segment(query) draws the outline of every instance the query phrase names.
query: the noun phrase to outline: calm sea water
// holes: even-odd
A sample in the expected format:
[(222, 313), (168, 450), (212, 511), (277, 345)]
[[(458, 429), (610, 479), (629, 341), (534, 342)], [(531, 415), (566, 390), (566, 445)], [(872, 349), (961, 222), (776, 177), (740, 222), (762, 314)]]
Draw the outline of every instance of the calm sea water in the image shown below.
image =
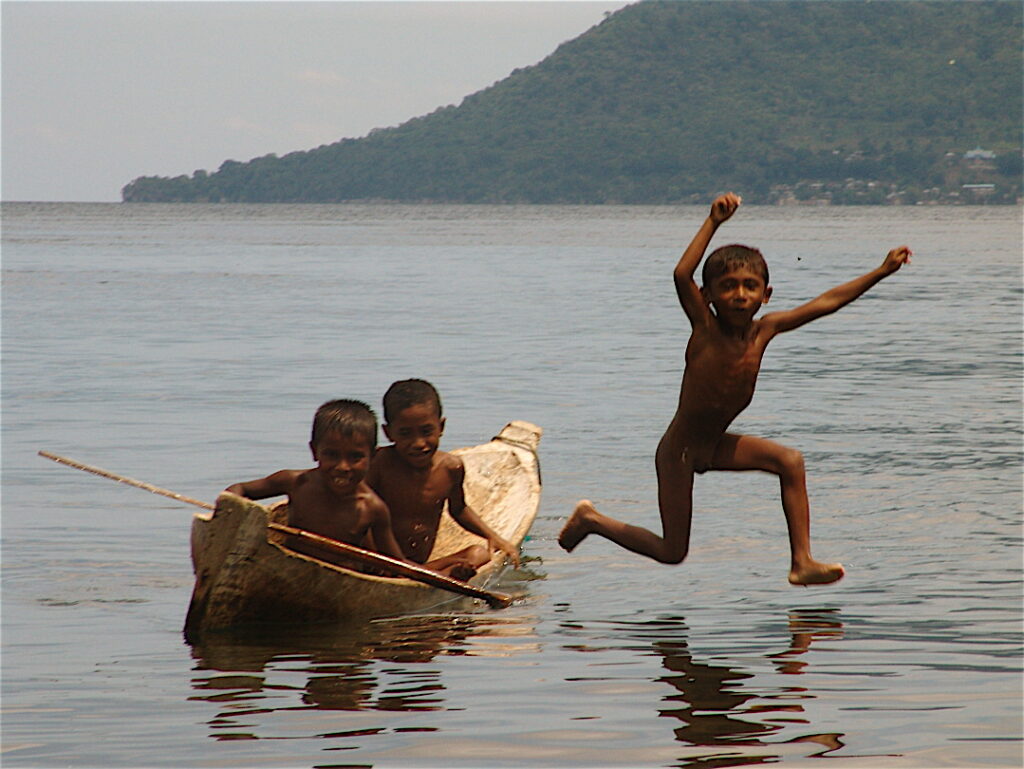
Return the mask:
[[(615, 516), (656, 527), (653, 450), (675, 404), (687, 327), (671, 285), (671, 266), (706, 212), (702, 208), (3, 205), (2, 762), (11, 767), (722, 767), (768, 763), (884, 767), (1015, 767), (1021, 764), (1021, 210), (1017, 208), (742, 208), (715, 241), (757, 244), (770, 260), (775, 307), (789, 307), (875, 266), (891, 246), (909, 243), (915, 262), (842, 312), (778, 339), (768, 351), (756, 399), (734, 428), (798, 446), (808, 459), (816, 556), (845, 562), (849, 576), (837, 585), (803, 590), (787, 585), (788, 545), (775, 482), (758, 474), (710, 474), (698, 479), (692, 555), (681, 567), (659, 566), (593, 538), (566, 555), (554, 540), (574, 502), (585, 495)], [(42, 448), (209, 501), (228, 483), (310, 463), (305, 449), (312, 412), (326, 398), (356, 396), (377, 406), (390, 381), (411, 376), (430, 378), (445, 398), (448, 448), (484, 442), (512, 418), (543, 425), (544, 498), (522, 569), (500, 585), (523, 595), (514, 607), (235, 637), (193, 648), (179, 634), (192, 585), (188, 506), (53, 464), (35, 454)]]

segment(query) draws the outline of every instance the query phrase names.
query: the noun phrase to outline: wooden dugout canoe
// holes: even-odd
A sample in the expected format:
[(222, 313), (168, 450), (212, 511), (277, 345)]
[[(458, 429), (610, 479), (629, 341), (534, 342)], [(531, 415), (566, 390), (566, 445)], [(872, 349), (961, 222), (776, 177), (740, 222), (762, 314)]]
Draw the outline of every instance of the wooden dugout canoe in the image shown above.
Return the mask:
[[(219, 497), (215, 512), (194, 515), (191, 533), (191, 553), (196, 581), (184, 629), (186, 640), (193, 641), (208, 631), (249, 623), (270, 622), (333, 622), (413, 613), (468, 599), (452, 592), (406, 578), (376, 576), (322, 561), (284, 547), (286, 536), (267, 524), (287, 522), (287, 507), (282, 502), (270, 508), (226, 492)], [(494, 531), (515, 545), (521, 545), (538, 512), (541, 484), (537, 448), (543, 430), (529, 422), (513, 421), (488, 443), (452, 451), (463, 459), (466, 468), (465, 487), (466, 501)], [(431, 559), (454, 552), (484, 540), (460, 527), (449, 515), (443, 514)], [(481, 588), (494, 582), (505, 564), (505, 555), (496, 553), (469, 582)]]

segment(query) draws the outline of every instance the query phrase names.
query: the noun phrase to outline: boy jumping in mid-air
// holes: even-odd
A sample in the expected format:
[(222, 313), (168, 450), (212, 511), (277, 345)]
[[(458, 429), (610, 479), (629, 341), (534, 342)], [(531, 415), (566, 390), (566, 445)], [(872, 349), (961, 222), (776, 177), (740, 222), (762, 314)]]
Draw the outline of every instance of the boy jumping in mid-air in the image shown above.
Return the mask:
[[(384, 396), (384, 433), (394, 443), (377, 451), (370, 468), (368, 483), (390, 508), (394, 534), (408, 559), (446, 575), (466, 581), (491, 559), (491, 551), (503, 551), (518, 567), (519, 557), (518, 549), (495, 532), (466, 504), (463, 486), (465, 468), (460, 457), (438, 450), (445, 423), (440, 398), (435, 388), (426, 380), (410, 379), (393, 383)], [(472, 545), (456, 553), (427, 562), (436, 538), (445, 502), (452, 517), (460, 526), (486, 540), (488, 546)]]
[[(377, 443), (377, 419), (366, 403), (353, 400), (335, 400), (323, 404), (315, 414), (309, 446), (317, 466), (306, 470), (281, 470), (261, 479), (231, 485), (225, 491), (255, 500), (282, 495), (288, 495), (288, 522), (290, 526), (358, 547), (374, 546), (379, 553), (407, 562), (392, 532), (388, 507), (364, 481)], [(335, 562), (338, 557), (328, 550), (300, 541), (289, 541), (289, 547), (320, 559)]]
[(800, 452), (761, 438), (725, 432), (733, 420), (751, 402), (764, 350), (775, 336), (838, 310), (910, 261), (911, 252), (905, 245), (890, 251), (880, 267), (856, 279), (832, 289), (798, 308), (753, 318), (771, 296), (767, 266), (759, 250), (734, 244), (714, 250), (703, 266), (701, 289), (692, 277), (718, 227), (733, 215), (741, 200), (731, 192), (714, 200), (709, 215), (675, 267), (674, 280), (679, 301), (692, 326), (677, 410), (656, 451), (659, 505), (663, 535), (604, 516), (587, 500), (580, 501), (558, 537), (560, 545), (570, 552), (589, 534), (599, 534), (632, 551), (665, 563), (682, 563), (689, 550), (694, 474), (712, 470), (761, 470), (779, 476), (791, 550), (790, 584), (802, 585), (831, 583), (843, 577), (843, 566), (815, 561), (810, 552), (809, 511), (803, 459)]

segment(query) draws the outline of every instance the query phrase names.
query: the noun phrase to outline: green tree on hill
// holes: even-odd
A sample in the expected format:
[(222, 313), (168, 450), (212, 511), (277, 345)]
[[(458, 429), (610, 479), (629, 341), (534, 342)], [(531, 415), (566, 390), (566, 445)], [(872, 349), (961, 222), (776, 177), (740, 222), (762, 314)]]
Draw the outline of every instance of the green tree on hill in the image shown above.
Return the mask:
[(727, 186), (743, 190), (750, 201), (777, 199), (802, 188), (827, 190), (833, 201), (856, 202), (878, 197), (855, 194), (861, 181), (891, 192), (939, 187), (950, 200), (963, 181), (952, 158), (980, 145), (996, 152), (998, 161), (990, 171), (1001, 201), (1020, 197), (1021, 117), (1021, 4), (1003, 0), (963, 3), (832, 0), (765, 1), (649, 0), (624, 8), (541, 61), (462, 101), (392, 128), (281, 157), (269, 155), (246, 162), (225, 161), (217, 171), (173, 178), (140, 177), (123, 188), (124, 201), (334, 202), (356, 200), (567, 203), (655, 203), (703, 199)]

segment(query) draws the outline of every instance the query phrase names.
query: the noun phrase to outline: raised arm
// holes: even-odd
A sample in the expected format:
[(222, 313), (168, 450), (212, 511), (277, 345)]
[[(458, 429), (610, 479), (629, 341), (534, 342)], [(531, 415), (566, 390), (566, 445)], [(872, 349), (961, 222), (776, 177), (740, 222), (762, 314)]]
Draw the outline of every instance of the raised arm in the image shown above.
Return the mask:
[(905, 264), (909, 263), (912, 253), (908, 247), (903, 246), (890, 250), (881, 266), (855, 279), (827, 291), (816, 298), (792, 310), (766, 314), (761, 322), (772, 329), (775, 334), (792, 330), (820, 317), (833, 313), (859, 297), (881, 280), (897, 271)]
[(692, 325), (703, 325), (711, 319), (711, 313), (694, 278), (695, 273), (713, 236), (720, 225), (731, 217), (740, 204), (742, 198), (732, 193), (726, 193), (713, 201), (709, 215), (683, 253), (674, 270), (674, 281), (678, 298)]

